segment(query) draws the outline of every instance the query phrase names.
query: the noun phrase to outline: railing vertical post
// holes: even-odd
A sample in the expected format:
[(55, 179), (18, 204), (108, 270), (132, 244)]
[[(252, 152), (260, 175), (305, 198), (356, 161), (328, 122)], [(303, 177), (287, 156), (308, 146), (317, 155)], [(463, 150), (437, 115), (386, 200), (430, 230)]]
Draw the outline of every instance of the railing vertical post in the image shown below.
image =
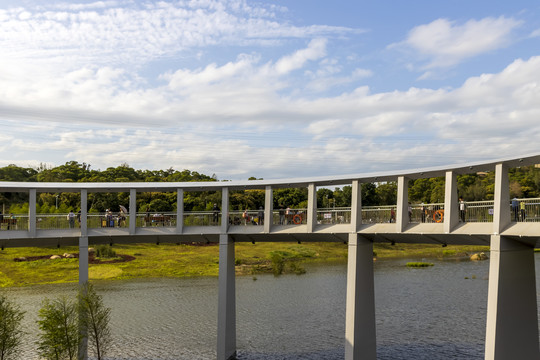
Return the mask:
[(409, 222), (408, 205), (408, 179), (403, 176), (398, 177), (397, 202), (397, 211), (396, 218), (397, 232), (403, 232)]
[(130, 189), (129, 208), (129, 234), (131, 235), (135, 235), (136, 231), (136, 217), (137, 213), (136, 200), (136, 189)]
[(272, 228), (273, 222), (273, 191), (272, 186), (266, 186), (265, 193), (264, 223), (264, 232), (266, 233), (270, 233)]
[(221, 234), (219, 238), (219, 275), (218, 280), (219, 284), (218, 293), (218, 323), (217, 346), (217, 360), (227, 360), (236, 358), (236, 315), (235, 292), (235, 252), (234, 243), (231, 237), (226, 234)]
[(228, 216), (229, 208), (229, 188), (225, 187), (223, 188), (222, 189), (222, 195), (221, 216), (221, 234), (226, 234), (228, 233), (229, 221), (229, 214)]
[(37, 229), (36, 208), (36, 199), (37, 193), (36, 189), (30, 189), (29, 192), (29, 207), (28, 222), (28, 226), (29, 236), (32, 237), (36, 237), (37, 233)]
[(491, 235), (491, 241), (486, 331), (485, 354), (485, 360), (524, 359), (540, 359), (538, 332), (537, 304), (535, 270), (534, 243), (527, 244), (499, 235)]
[(459, 222), (458, 211), (457, 183), (457, 177), (455, 172), (451, 171), (447, 171), (445, 181), (445, 193), (444, 216), (444, 232), (448, 234), (452, 232)]
[(495, 166), (495, 178), (494, 201), (494, 214), (493, 216), (494, 234), (499, 234), (510, 224), (511, 220), (509, 205), (510, 198), (509, 191), (509, 181), (508, 168), (506, 164), (500, 163)]
[(308, 185), (308, 196), (307, 219), (307, 232), (310, 233), (314, 232), (316, 224), (317, 214), (317, 201), (315, 185), (313, 182)]
[(361, 359), (370, 360), (376, 360), (376, 334), (375, 311), (374, 282), (373, 259), (373, 243), (359, 235), (355, 234), (349, 234), (348, 257), (346, 311), (345, 360), (357, 360)]
[(361, 187), (361, 183), (357, 180), (352, 180), (352, 187), (351, 210), (351, 228), (354, 233), (359, 231), (362, 224), (362, 208)]
[(176, 215), (177, 219), (176, 224), (176, 231), (179, 235), (183, 232), (184, 220), (184, 190), (178, 187), (177, 192), (177, 210)]
[(81, 210), (80, 223), (80, 228), (81, 236), (87, 236), (88, 234), (88, 226), (87, 221), (88, 217), (87, 206), (87, 189), (81, 189), (80, 195), (81, 197), (81, 205), (80, 212)]

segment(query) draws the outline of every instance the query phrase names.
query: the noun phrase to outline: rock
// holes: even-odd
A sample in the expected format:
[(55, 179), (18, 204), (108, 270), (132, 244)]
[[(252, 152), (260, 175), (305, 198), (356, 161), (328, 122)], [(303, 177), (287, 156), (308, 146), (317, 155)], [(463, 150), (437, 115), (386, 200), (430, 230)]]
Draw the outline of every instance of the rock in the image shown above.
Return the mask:
[(17, 257), (19, 258), (15, 258), (14, 261), (18, 262), (27, 261), (27, 258), (25, 257)]
[(75, 255), (73, 254), (68, 253), (64, 253), (63, 256), (65, 258), (75, 258)]
[(486, 260), (488, 259), (487, 255), (483, 252), (479, 253), (476, 253), (470, 256), (470, 260), (478, 261), (482, 260)]
[(54, 255), (49, 258), (52, 260), (59, 259), (63, 258), (62, 257), (58, 255)]
[(96, 252), (95, 248), (90, 248), (92, 247), (88, 248), (88, 250), (89, 254), (94, 253)]

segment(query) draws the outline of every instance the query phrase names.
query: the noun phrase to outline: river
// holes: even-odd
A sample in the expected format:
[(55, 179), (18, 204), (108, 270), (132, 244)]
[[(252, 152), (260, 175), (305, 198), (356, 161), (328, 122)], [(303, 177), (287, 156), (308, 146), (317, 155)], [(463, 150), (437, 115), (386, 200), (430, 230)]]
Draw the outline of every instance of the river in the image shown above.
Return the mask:
[[(480, 262), (428, 259), (436, 265), (428, 268), (412, 269), (404, 267), (407, 262), (417, 259), (375, 261), (375, 286), (378, 359), (483, 359), (488, 281), (489, 261)], [(341, 265), (309, 266), (305, 275), (284, 275), (276, 278), (272, 275), (242, 276), (236, 278), (237, 298), (237, 340), (238, 358), (244, 360), (265, 360), (306, 359), (323, 360), (344, 359), (346, 265)], [(163, 278), (97, 283), (95, 287), (110, 308), (114, 345), (109, 352), (108, 359), (159, 360), (187, 359), (199, 360), (215, 359), (217, 306), (217, 278), (173, 279)], [(59, 295), (75, 296), (73, 284), (62, 284), (0, 290), (25, 309), (24, 329), (27, 333), (20, 359), (37, 359), (34, 342), (37, 334), (37, 316), (43, 297), (53, 298)], [(540, 267), (540, 255), (536, 254), (537, 274)], [(537, 291), (540, 285), (537, 276)]]

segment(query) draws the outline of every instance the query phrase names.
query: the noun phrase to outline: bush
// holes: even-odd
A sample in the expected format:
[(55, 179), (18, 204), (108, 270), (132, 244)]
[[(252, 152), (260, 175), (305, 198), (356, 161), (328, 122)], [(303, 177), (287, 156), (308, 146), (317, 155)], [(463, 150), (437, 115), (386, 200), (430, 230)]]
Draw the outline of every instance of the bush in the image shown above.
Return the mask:
[(277, 276), (281, 275), (283, 273), (285, 262), (284, 258), (280, 251), (275, 251), (270, 253), (272, 268), (274, 275)]
[(117, 255), (115, 251), (113, 250), (111, 246), (103, 245), (101, 245), (97, 247), (96, 252), (96, 257), (101, 258), (113, 258), (117, 257)]
[(434, 264), (433, 263), (419, 262), (409, 262), (405, 265), (408, 267), (425, 267), (434, 266)]
[(25, 313), (20, 310), (18, 306), (12, 303), (4, 296), (0, 295), (0, 359), (10, 359), (12, 355), (16, 355), (18, 347), (21, 343), (23, 332), (21, 328), (21, 322)]
[(75, 303), (69, 301), (64, 296), (53, 301), (45, 300), (39, 312), (39, 317), (38, 324), (41, 331), (37, 344), (39, 354), (46, 359), (76, 359), (80, 340), (78, 325), (78, 318), (77, 307)]

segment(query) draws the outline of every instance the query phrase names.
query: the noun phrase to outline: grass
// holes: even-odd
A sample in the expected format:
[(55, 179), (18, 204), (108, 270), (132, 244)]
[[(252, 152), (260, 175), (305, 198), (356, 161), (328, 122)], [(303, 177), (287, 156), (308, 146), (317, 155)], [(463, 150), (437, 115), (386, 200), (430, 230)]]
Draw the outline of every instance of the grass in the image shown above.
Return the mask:
[(434, 264), (433, 263), (421, 262), (408, 262), (406, 265), (407, 267), (420, 268), (434, 266)]
[[(110, 264), (90, 264), (89, 271), (91, 280), (108, 280), (159, 277), (179, 277), (218, 276), (219, 246), (215, 245), (198, 246), (169, 244), (137, 244), (121, 245), (112, 246), (117, 255), (130, 255), (136, 257), (133, 261)], [(347, 245), (343, 243), (235, 243), (236, 274), (253, 276), (259, 273), (272, 273), (275, 267), (282, 267), (280, 273), (290, 273), (301, 274), (305, 272), (304, 265), (309, 264), (347, 263)], [(55, 248), (6, 248), (0, 252), (0, 287), (73, 282), (78, 282), (78, 259), (39, 260), (35, 261), (15, 262), (13, 258), (22, 257), (41, 256), (67, 253), (78, 253), (78, 247), (64, 247), (59, 249)], [(374, 244), (374, 252), (379, 260), (404, 257), (415, 258), (435, 257), (439, 258), (465, 256), (475, 252), (489, 251), (489, 247), (473, 246), (449, 246), (444, 248), (436, 245), (406, 244)], [(273, 266), (272, 257), (276, 259)]]

